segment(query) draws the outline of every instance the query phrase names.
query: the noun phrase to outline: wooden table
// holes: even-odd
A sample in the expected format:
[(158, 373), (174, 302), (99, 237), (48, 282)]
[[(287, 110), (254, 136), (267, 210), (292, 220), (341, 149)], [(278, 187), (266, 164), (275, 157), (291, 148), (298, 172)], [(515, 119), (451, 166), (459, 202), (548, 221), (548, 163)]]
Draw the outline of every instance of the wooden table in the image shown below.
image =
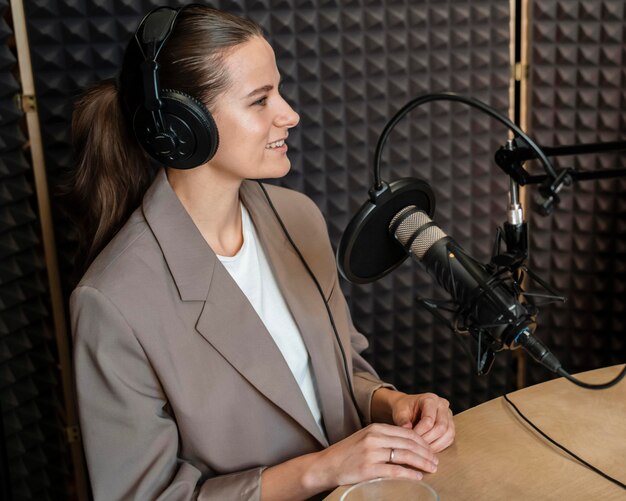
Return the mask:
[[(436, 489), (442, 501), (471, 500), (489, 501), (540, 500), (574, 501), (579, 500), (615, 500), (626, 501), (626, 490), (598, 475), (543, 438), (524, 422), (503, 398), (499, 397), (454, 416), (457, 431), (455, 443), (439, 455), (439, 468), (435, 474), (425, 474), (424, 480)], [(560, 378), (511, 393), (509, 397), (526, 417), (553, 439), (588, 462), (622, 483), (626, 483), (626, 378), (612, 388), (604, 390), (586, 390)], [(580, 379), (592, 383), (606, 382), (617, 374), (623, 366), (614, 366), (580, 374)], [(337, 501), (348, 487), (338, 487), (325, 501)]]

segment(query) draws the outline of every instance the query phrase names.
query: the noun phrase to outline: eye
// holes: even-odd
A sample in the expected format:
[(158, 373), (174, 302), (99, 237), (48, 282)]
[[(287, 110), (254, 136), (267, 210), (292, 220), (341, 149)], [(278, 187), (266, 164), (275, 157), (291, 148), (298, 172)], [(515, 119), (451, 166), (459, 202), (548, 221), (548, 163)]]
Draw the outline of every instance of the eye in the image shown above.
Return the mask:
[(267, 103), (267, 96), (265, 96), (252, 103), (252, 105), (254, 105), (265, 106)]

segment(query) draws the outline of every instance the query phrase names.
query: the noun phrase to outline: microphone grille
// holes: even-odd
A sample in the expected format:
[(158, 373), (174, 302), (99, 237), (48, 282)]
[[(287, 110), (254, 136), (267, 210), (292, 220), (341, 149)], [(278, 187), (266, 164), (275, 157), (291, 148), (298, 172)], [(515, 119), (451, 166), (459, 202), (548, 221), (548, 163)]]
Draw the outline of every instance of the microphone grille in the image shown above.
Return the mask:
[[(416, 232), (420, 234), (412, 241), (410, 250), (420, 261), (434, 243), (447, 236), (440, 228), (435, 225), (429, 226), (420, 232), (421, 228), (432, 221), (428, 215), (421, 211), (416, 211), (408, 215), (398, 226), (395, 231), (395, 235), (399, 242), (404, 246), (408, 243)], [(417, 208), (414, 206), (407, 206), (396, 214), (390, 224), (390, 228), (400, 218), (409, 212)]]

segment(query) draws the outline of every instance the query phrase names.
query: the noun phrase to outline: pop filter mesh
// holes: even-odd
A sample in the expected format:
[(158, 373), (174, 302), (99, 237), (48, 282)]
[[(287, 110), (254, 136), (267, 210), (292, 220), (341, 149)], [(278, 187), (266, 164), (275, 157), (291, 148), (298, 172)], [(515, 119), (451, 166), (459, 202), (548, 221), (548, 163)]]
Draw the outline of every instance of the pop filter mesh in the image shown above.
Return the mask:
[(408, 207), (416, 207), (422, 210), (434, 211), (434, 198), (428, 184), (420, 180), (407, 178), (393, 182), (390, 186), (390, 194), (387, 199), (377, 204), (366, 202), (348, 225), (340, 243), (338, 263), (340, 270), (345, 277), (356, 283), (367, 283), (377, 280), (391, 271), (406, 259), (407, 254), (394, 238), (389, 235), (389, 228), (390, 222), (395, 215)]

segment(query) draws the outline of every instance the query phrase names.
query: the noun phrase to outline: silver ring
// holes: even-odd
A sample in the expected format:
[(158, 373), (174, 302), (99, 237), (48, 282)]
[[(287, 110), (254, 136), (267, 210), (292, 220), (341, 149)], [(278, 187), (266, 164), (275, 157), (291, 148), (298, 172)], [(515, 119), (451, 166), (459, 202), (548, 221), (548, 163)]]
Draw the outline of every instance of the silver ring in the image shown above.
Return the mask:
[(392, 447), (390, 450), (389, 463), (393, 463), (395, 455), (395, 451)]

